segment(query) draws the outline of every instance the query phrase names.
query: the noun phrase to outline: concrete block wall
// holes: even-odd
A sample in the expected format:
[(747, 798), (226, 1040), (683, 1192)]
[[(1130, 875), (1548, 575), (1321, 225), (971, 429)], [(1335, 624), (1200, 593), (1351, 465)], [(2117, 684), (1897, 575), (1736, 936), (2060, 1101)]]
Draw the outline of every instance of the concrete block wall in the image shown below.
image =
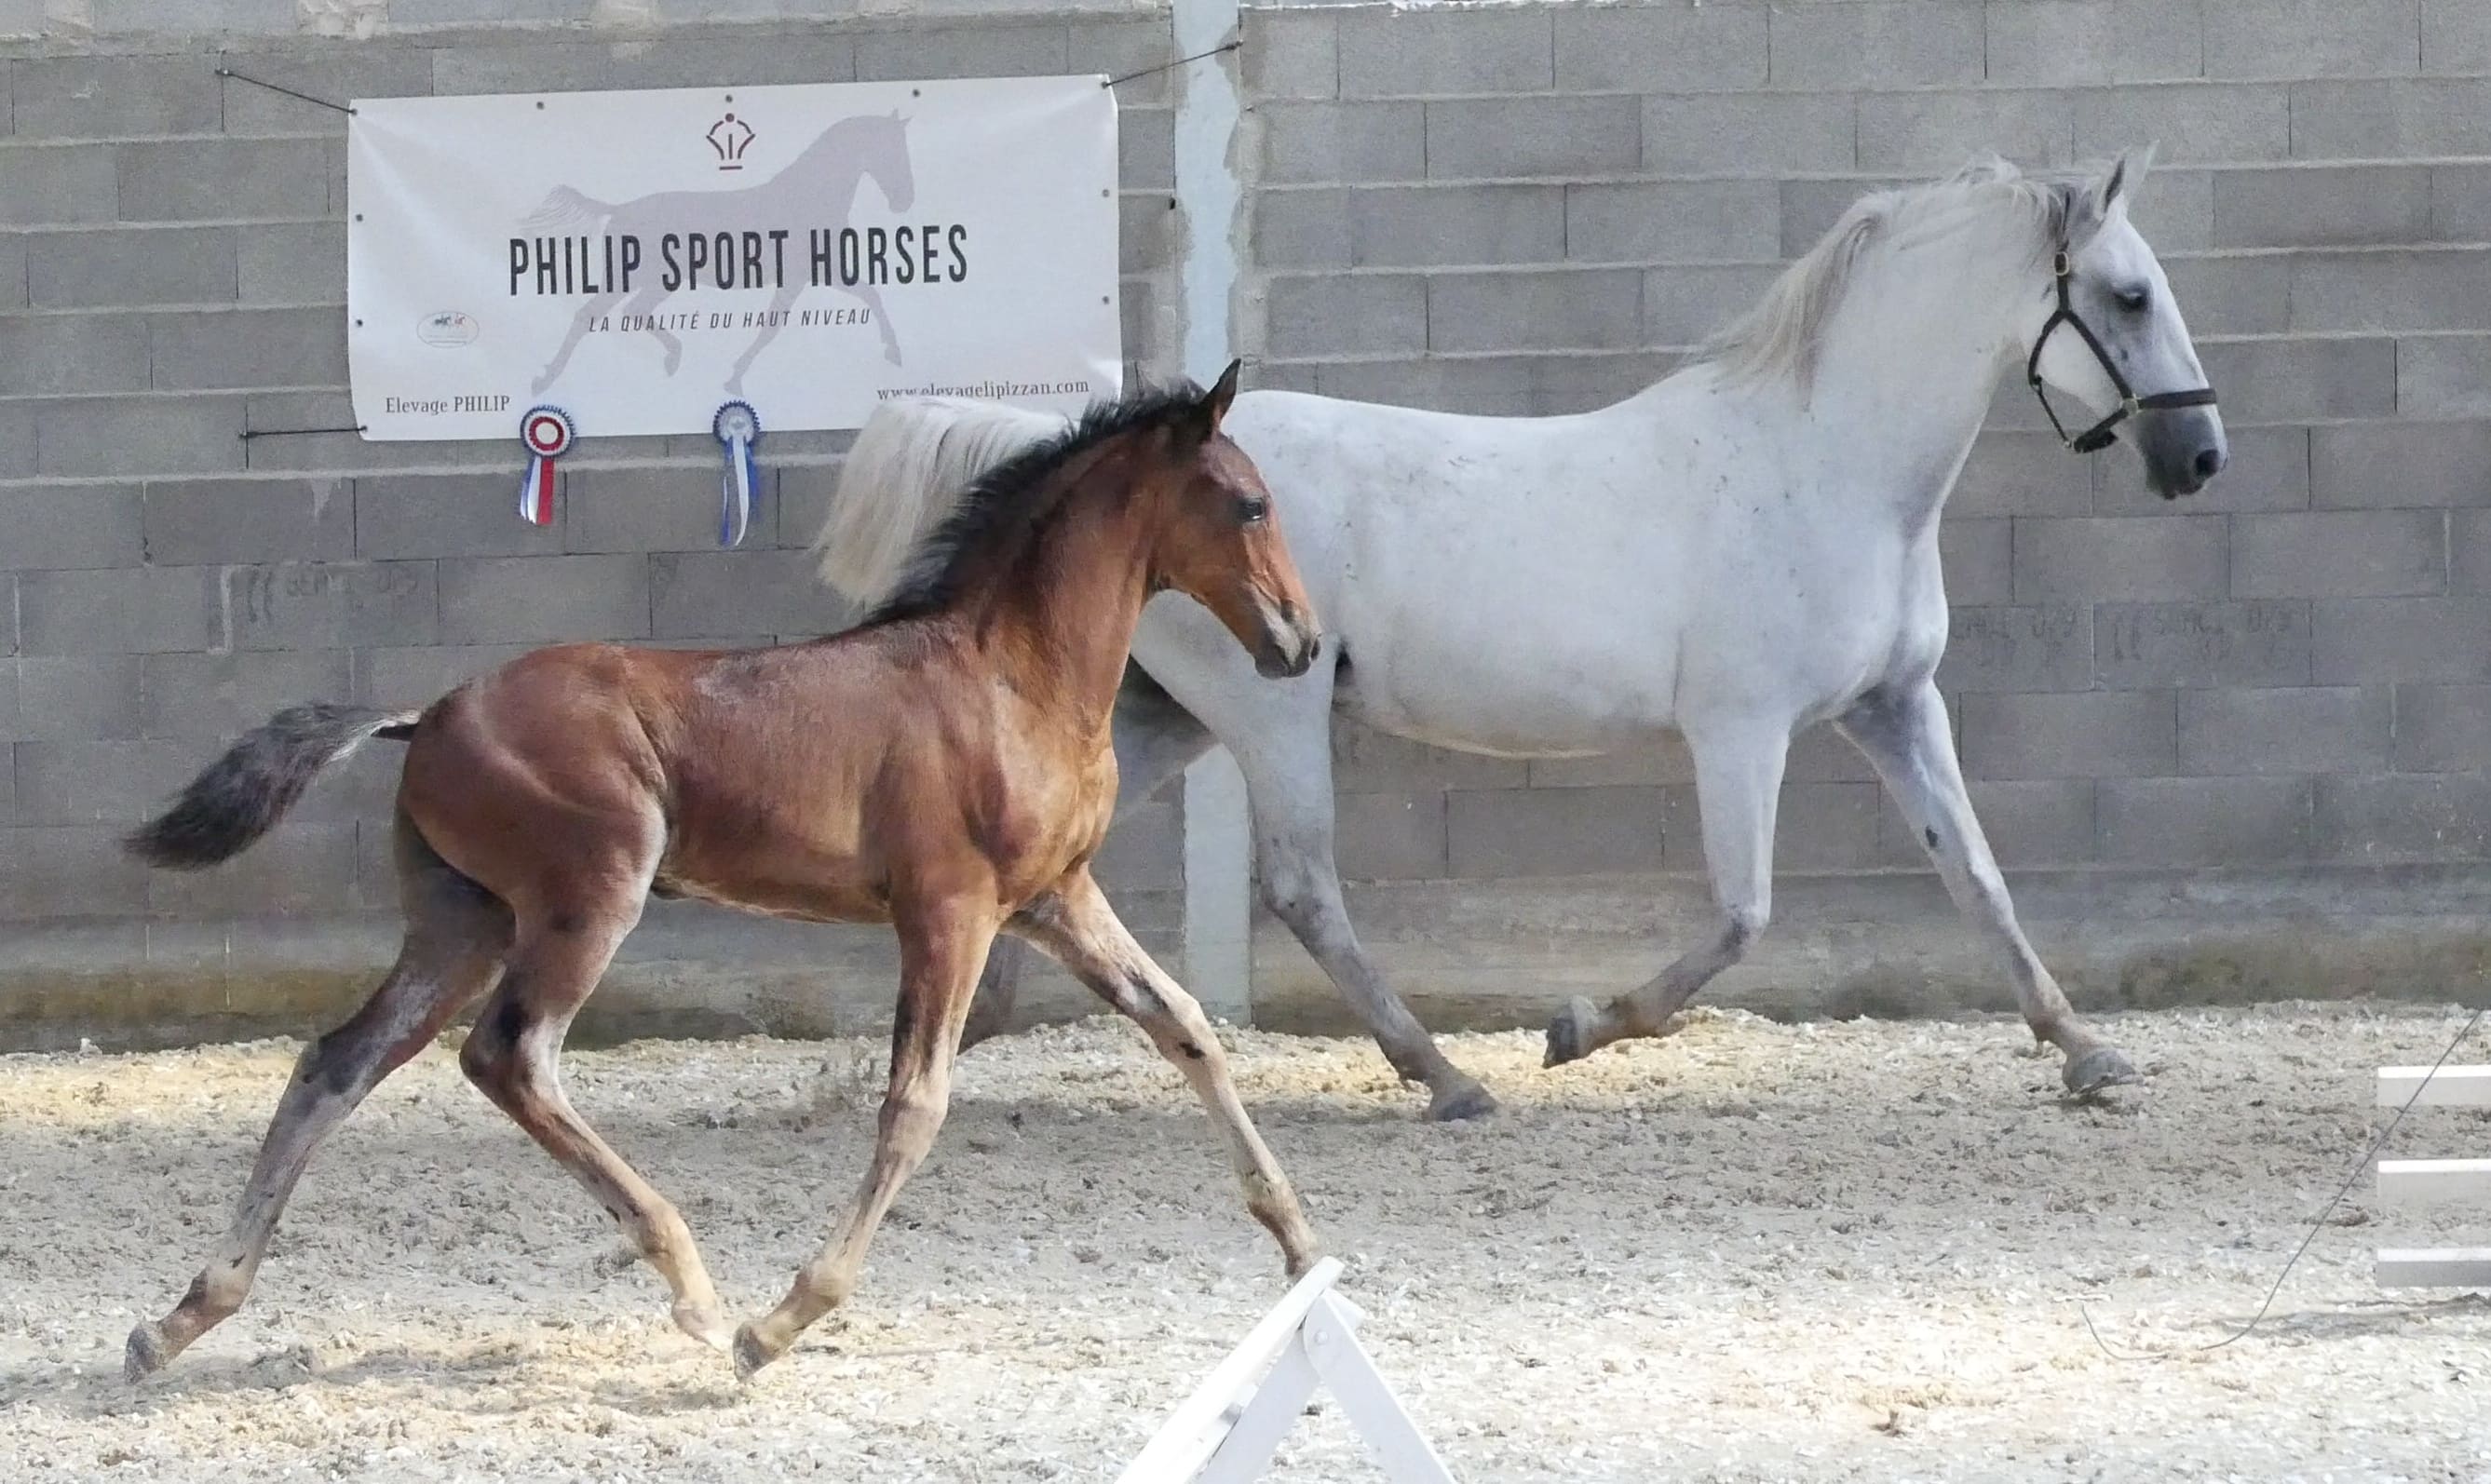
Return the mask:
[[(388, 962), (396, 942), (388, 841), (396, 751), (374, 748), (320, 787), (278, 835), (230, 867), (194, 877), (144, 872), (116, 850), (116, 839), (239, 732), (283, 705), (320, 697), (418, 705), (475, 672), (548, 641), (594, 638), (673, 645), (751, 644), (829, 632), (849, 616), (811, 577), (803, 549), (820, 521), (846, 435), (773, 434), (753, 538), (732, 553), (715, 547), (716, 449), (706, 438), (591, 438), (563, 465), (558, 525), (540, 531), (513, 516), (516, 443), (366, 444), (350, 432), (344, 341), (344, 115), (218, 74), (218, 66), (321, 98), (1139, 70), (1172, 56), (1167, 13), (1146, 8), (701, 26), (708, 6), (659, 4), (634, 28), (587, 23), (607, 5), (403, 0), (360, 6), (97, 4), (1, 6), (0, 146), (0, 1044), (58, 1038), (61, 1007), (92, 1001), (117, 1026), (155, 1012), (160, 1034), (305, 1025)], [(610, 1003), (647, 1026), (817, 1028), (887, 1015), (892, 987), (883, 931), (804, 930), (661, 904), (627, 951)], [(1123, 85), (1126, 345), (1146, 371), (1173, 366), (1172, 80), (1162, 73)], [(1106, 873), (1131, 919), (1166, 945), (1182, 903), (1181, 810), (1174, 790), (1116, 838)]]
[[(2400, 925), (2421, 976), (2446, 968), (2433, 926), (2477, 913), (2491, 820), (2491, 6), (2469, 0), (1661, 0), (1661, 4), (1249, 8), (1235, 67), (1248, 111), (1233, 159), (1247, 188), (1238, 336), (1263, 384), (1490, 413), (1561, 412), (1626, 395), (1748, 302), (1862, 189), (1948, 169), (1979, 149), (2054, 162), (2158, 138), (2163, 160), (2138, 214), (2182, 294), (2233, 425), (2237, 465), (2215, 492), (2174, 508), (2145, 498), (2128, 454), (2069, 457), (2007, 388), (1944, 527), (1955, 627), (1944, 678), (1979, 810), (2062, 973), (2073, 954), (2045, 918), (2162, 921), (2157, 951), (2237, 931), (2171, 908), (2214, 884), (2273, 924), (2348, 914)], [(364, 445), (345, 424), (341, 118), (216, 73), (214, 63), (322, 97), (1144, 69), (1173, 57), (1165, 9), (1047, 0), (0, 0), (0, 1044), (57, 1039), (84, 1014), (129, 1037), (303, 1027), (389, 953), (385, 753), (327, 782), (280, 836), (224, 872), (151, 879), (112, 849), (117, 835), (241, 727), (308, 695), (416, 702), (525, 647), (566, 637), (757, 643), (844, 622), (803, 567), (843, 439), (776, 436), (756, 545), (713, 549), (707, 439), (593, 440), (567, 463), (560, 527), (537, 533), (509, 517), (509, 445)], [(1648, 881), (1696, 866), (1694, 796), (1680, 749), (1561, 764), (1459, 758), (1356, 732), (1340, 739), (1341, 854), (1367, 939), (1431, 1017), (1531, 941), (1569, 946), (1472, 1007), (1536, 1021), (1552, 982), (1609, 988), (1652, 970)], [(806, 1030), (868, 1023), (889, 1003), (882, 937), (659, 909), (599, 999), (616, 1028)], [(1800, 741), (1781, 815), (1784, 923), (1835, 922), (1786, 963), (1820, 980), (1825, 954), (1920, 967), (1875, 936), (1901, 915), (1946, 911), (1866, 768), (1834, 737)], [(1183, 220), (1170, 196), (1176, 72), (1124, 86), (1127, 343), (1151, 371), (1173, 367)], [(1173, 793), (1117, 834), (1109, 876), (1128, 914), (1164, 950), (1180, 926), (1183, 824)], [(1331, 991), (1258, 952), (1258, 994), (1283, 1023)], [(2323, 960), (2305, 933), (2263, 960), (2275, 971)], [(1625, 943), (1614, 963), (1581, 958), (1587, 932)]]
[[(2148, 496), (2125, 449), (2085, 460), (2059, 450), (2019, 384), (2008, 384), (1944, 518), (1953, 633), (1943, 676), (1978, 807), (2009, 866), (2114, 873), (2483, 864), (2491, 844), (2491, 7), (2476, 0), (1665, 0), (1624, 5), (1254, 7), (1245, 24), (1254, 279), (1240, 297), (1262, 384), (1489, 414), (1568, 412), (1626, 396), (1746, 305), (1862, 190), (1950, 169), (1978, 151), (2056, 164), (2158, 140), (2160, 161), (2135, 216), (2171, 274), (2226, 412), (2237, 462), (2213, 491), (2169, 507)], [(1682, 751), (1552, 764), (1455, 758), (1371, 736), (1341, 739), (1342, 866), (1370, 883), (1482, 883), (1554, 874), (1686, 870), (1698, 860), (1690, 776)], [(1799, 744), (1780, 816), (1783, 871), (1861, 873), (1921, 868), (1912, 836), (1847, 744), (1820, 735)]]

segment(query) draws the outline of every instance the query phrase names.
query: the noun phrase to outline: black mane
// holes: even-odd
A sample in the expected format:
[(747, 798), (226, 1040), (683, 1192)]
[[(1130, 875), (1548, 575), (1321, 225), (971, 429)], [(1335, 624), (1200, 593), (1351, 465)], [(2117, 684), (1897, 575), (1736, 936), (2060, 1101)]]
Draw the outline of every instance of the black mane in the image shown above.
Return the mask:
[(1105, 442), (1200, 401), (1203, 392), (1188, 380), (1163, 388), (1141, 388), (1116, 400), (1096, 402), (1065, 431), (1033, 446), (986, 471), (963, 493), (955, 509), (919, 543), (900, 581), (862, 623), (868, 626), (925, 615), (947, 606), (959, 595), (964, 577), (980, 558), (998, 547), (1027, 538), (1047, 512), (1046, 491), (1052, 475), (1068, 460)]

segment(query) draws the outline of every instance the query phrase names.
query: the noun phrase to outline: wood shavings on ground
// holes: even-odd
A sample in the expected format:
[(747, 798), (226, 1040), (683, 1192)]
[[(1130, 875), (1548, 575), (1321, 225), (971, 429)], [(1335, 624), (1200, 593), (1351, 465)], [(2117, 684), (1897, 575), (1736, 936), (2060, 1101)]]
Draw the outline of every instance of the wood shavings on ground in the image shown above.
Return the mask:
[[(2077, 1303), (2126, 1352), (2205, 1346), (2243, 1320), (2377, 1126), (2368, 1079), (2377, 1065), (2430, 1062), (2462, 1018), (2451, 1011), (2298, 1006), (2114, 1017), (2103, 1026), (2150, 1072), (2147, 1086), (2075, 1105), (2013, 1022), (1776, 1024), (1737, 1013), (1696, 1013), (1676, 1036), (1543, 1072), (1537, 1034), (1449, 1036), (1450, 1054), (1489, 1082), (1506, 1110), (1478, 1125), (1426, 1126), (1368, 1043), (1229, 1033), (1242, 1091), (1368, 1316), (1367, 1344), (1461, 1479), (1491, 1481), (2453, 1480), (2491, 1477), (2491, 1302), (2459, 1295), (2383, 1295), (2368, 1276), (2377, 1244), (2491, 1243), (2491, 1212), (2379, 1216), (2366, 1178), (2296, 1271), (2263, 1332), (2218, 1353), (2115, 1361), (2088, 1338)], [(444, 1046), (387, 1082), (314, 1161), (248, 1308), (144, 1386), (119, 1379), (125, 1332), (176, 1298), (222, 1225), (296, 1047), (277, 1042), (152, 1055), (0, 1057), (0, 1475), (34, 1480), (278, 1481), (1031, 1481), (1106, 1479), (1287, 1285), (1184, 1086), (1128, 1025), (1103, 1020), (987, 1044), (962, 1060), (952, 1120), (875, 1247), (860, 1295), (750, 1387), (666, 1324), (661, 1287), (569, 1178), (464, 1084)], [(856, 1186), (878, 1091), (878, 1044), (754, 1041), (642, 1044), (566, 1059), (574, 1101), (685, 1213), (734, 1309), (772, 1303)], [(1319, 1410), (1282, 1449), (1277, 1481), (1374, 1479), (1340, 1419)], [(2391, 1155), (2491, 1155), (2491, 1119), (2416, 1112)]]

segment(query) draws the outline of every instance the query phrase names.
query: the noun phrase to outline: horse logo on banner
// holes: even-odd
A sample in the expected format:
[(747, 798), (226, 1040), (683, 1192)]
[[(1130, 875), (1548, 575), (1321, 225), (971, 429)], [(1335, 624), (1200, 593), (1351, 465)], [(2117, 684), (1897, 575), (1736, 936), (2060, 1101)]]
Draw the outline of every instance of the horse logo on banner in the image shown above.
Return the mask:
[[(670, 232), (695, 234), (715, 227), (728, 202), (738, 218), (822, 221), (835, 234), (848, 223), (862, 181), (872, 178), (893, 212), (904, 212), (914, 205), (915, 185), (904, 116), (894, 113), (853, 116), (831, 125), (789, 164), (760, 183), (729, 191), (663, 191), (618, 203), (600, 202), (568, 186), (556, 188), (521, 224), (530, 228), (597, 224), (598, 231), (655, 239)], [(654, 279), (633, 293), (604, 292), (582, 303), (561, 346), (532, 384), (540, 395), (560, 378), (582, 341), (601, 321), (617, 312), (627, 319), (647, 314), (673, 293)], [(741, 397), (746, 372), (784, 326), (793, 302), (810, 283), (801, 277), (777, 288), (750, 344), (738, 357), (721, 390), (726, 397)], [(857, 280), (835, 285), (863, 304), (879, 333), (885, 359), (894, 365), (904, 364), (901, 347), (875, 284)], [(741, 169), (745, 151), (756, 136), (749, 123), (730, 114), (706, 136), (724, 169)], [(681, 339), (659, 324), (647, 329), (663, 350), (665, 374), (672, 376), (683, 359)]]

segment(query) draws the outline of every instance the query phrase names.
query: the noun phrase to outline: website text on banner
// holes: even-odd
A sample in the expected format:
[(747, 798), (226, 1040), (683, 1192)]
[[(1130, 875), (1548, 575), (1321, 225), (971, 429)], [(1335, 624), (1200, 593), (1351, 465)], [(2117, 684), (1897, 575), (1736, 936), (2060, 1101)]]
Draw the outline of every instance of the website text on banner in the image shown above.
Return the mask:
[(1116, 101), (1099, 76), (358, 100), (349, 136), (351, 381), (357, 422), (376, 440), (506, 438), (532, 404), (560, 405), (588, 436), (708, 432), (722, 399), (749, 401), (771, 429), (853, 429), (882, 401), (937, 388), (1070, 413), (1120, 390)]

